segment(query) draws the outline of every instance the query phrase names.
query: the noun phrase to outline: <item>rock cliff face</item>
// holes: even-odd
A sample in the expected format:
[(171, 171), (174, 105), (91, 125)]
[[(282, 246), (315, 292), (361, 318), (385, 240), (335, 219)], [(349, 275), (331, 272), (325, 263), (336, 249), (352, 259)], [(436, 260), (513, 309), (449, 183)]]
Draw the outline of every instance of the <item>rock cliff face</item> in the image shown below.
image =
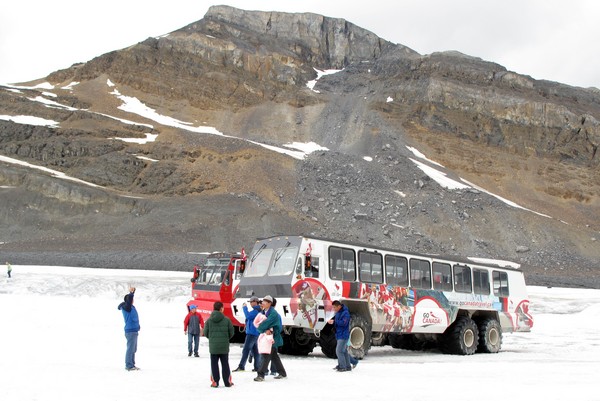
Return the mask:
[[(89, 184), (52, 177), (46, 172), (0, 161), (0, 214), (3, 227), (0, 252), (15, 263), (52, 263), (98, 266), (188, 269), (194, 258), (186, 252), (249, 248), (255, 238), (282, 233), (307, 233), (413, 251), (508, 259), (522, 263), (531, 283), (599, 286), (599, 195), (600, 91), (530, 79), (490, 62), (455, 52), (421, 55), (400, 44), (393, 44), (345, 20), (316, 15), (247, 11), (216, 5), (201, 20), (159, 38), (154, 38), (48, 75), (43, 87), (0, 88), (0, 115), (13, 117), (0, 119), (0, 155), (66, 174)], [(303, 158), (294, 158), (280, 152), (293, 142), (318, 144), (323, 148)], [(462, 189), (445, 189), (424, 172), (432, 168), (460, 182)], [(55, 123), (39, 125), (15, 122), (15, 116), (35, 116)], [(317, 70), (339, 70), (334, 74), (319, 76)], [(430, 160), (419, 158), (416, 148)], [(143, 141), (157, 134), (155, 142)]]

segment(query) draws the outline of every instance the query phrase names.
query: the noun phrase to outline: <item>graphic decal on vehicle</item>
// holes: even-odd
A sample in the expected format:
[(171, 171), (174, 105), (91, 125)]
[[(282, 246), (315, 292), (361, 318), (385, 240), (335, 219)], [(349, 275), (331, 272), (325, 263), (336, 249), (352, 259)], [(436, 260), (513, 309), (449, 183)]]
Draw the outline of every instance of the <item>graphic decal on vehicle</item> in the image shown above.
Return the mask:
[(295, 283), (292, 288), (292, 297), (290, 301), (290, 307), (295, 324), (305, 327), (315, 328), (320, 318), (324, 320), (328, 314), (332, 311), (331, 303), (331, 299), (327, 290), (322, 283), (315, 279), (310, 278), (306, 278)]

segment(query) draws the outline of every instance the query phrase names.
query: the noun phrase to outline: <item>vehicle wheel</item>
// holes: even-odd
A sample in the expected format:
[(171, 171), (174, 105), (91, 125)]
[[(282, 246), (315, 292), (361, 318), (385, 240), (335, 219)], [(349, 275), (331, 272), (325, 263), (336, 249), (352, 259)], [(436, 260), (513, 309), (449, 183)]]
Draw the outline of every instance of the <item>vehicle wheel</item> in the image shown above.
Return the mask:
[(280, 349), (280, 352), (284, 354), (295, 355), (301, 355), (305, 356), (312, 352), (316, 344), (315, 340), (308, 334), (301, 329), (294, 328), (289, 335), (282, 333), (283, 341), (283, 345)]
[(423, 350), (425, 348), (426, 342), (420, 340), (413, 334), (389, 334), (388, 339), (390, 344), (393, 348), (417, 351)]
[(366, 319), (359, 315), (355, 314), (351, 314), (350, 329), (349, 348), (348, 350), (352, 356), (358, 359), (363, 359), (367, 354), (371, 346), (371, 329)]
[(443, 336), (442, 349), (445, 353), (460, 355), (471, 355), (476, 352), (478, 345), (478, 331), (476, 323), (471, 319), (467, 317), (460, 317), (451, 325), (447, 328)]
[(328, 324), (321, 332), (318, 340), (322, 350), (323, 354), (330, 358), (337, 358), (336, 352), (337, 340), (336, 342), (335, 331), (333, 330), (333, 326)]
[(384, 346), (387, 342), (387, 334), (382, 332), (377, 332), (379, 333), (372, 333), (372, 335), (371, 342), (372, 346)]
[(479, 337), (479, 342), (477, 350), (478, 352), (493, 353), (497, 353), (501, 349), (502, 339), (502, 331), (499, 321), (493, 318), (488, 318), (478, 323)]
[(242, 343), (242, 345), (245, 341), (245, 332), (241, 327), (235, 326), (234, 329), (234, 335), (232, 339), (231, 340), (232, 343)]

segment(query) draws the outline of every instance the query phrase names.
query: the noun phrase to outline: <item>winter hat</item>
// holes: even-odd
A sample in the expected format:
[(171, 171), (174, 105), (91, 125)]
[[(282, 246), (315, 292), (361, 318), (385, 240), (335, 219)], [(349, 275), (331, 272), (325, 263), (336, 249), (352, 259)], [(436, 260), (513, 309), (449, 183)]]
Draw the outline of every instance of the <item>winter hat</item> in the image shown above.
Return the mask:
[(252, 296), (249, 300), (249, 302), (259, 302), (259, 298), (255, 296)]
[(191, 305), (190, 306), (190, 311), (192, 309), (196, 309), (197, 307), (197, 306), (193, 304)]
[(266, 301), (270, 303), (273, 303), (273, 299), (270, 295), (266, 295), (268, 296), (263, 297), (263, 301)]
[(123, 299), (125, 301), (123, 302), (128, 302), (130, 298), (131, 294), (126, 294)]

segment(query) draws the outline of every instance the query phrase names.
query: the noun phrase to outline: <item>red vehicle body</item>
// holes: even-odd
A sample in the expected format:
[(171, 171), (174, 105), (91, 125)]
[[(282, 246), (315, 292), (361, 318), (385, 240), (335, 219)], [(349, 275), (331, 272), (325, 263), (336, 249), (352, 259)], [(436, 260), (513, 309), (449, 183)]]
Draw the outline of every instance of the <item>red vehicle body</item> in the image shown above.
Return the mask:
[(192, 284), (192, 299), (187, 303), (188, 311), (191, 304), (196, 305), (198, 311), (206, 322), (213, 310), (214, 302), (221, 301), (224, 306), (224, 313), (232, 322), (236, 330), (236, 338), (244, 332), (244, 325), (234, 318), (232, 311), (232, 303), (235, 298), (235, 294), (238, 288), (241, 277), (245, 268), (245, 255), (242, 249), (242, 253), (213, 253), (209, 255), (201, 266), (194, 266), (193, 276), (191, 280)]

